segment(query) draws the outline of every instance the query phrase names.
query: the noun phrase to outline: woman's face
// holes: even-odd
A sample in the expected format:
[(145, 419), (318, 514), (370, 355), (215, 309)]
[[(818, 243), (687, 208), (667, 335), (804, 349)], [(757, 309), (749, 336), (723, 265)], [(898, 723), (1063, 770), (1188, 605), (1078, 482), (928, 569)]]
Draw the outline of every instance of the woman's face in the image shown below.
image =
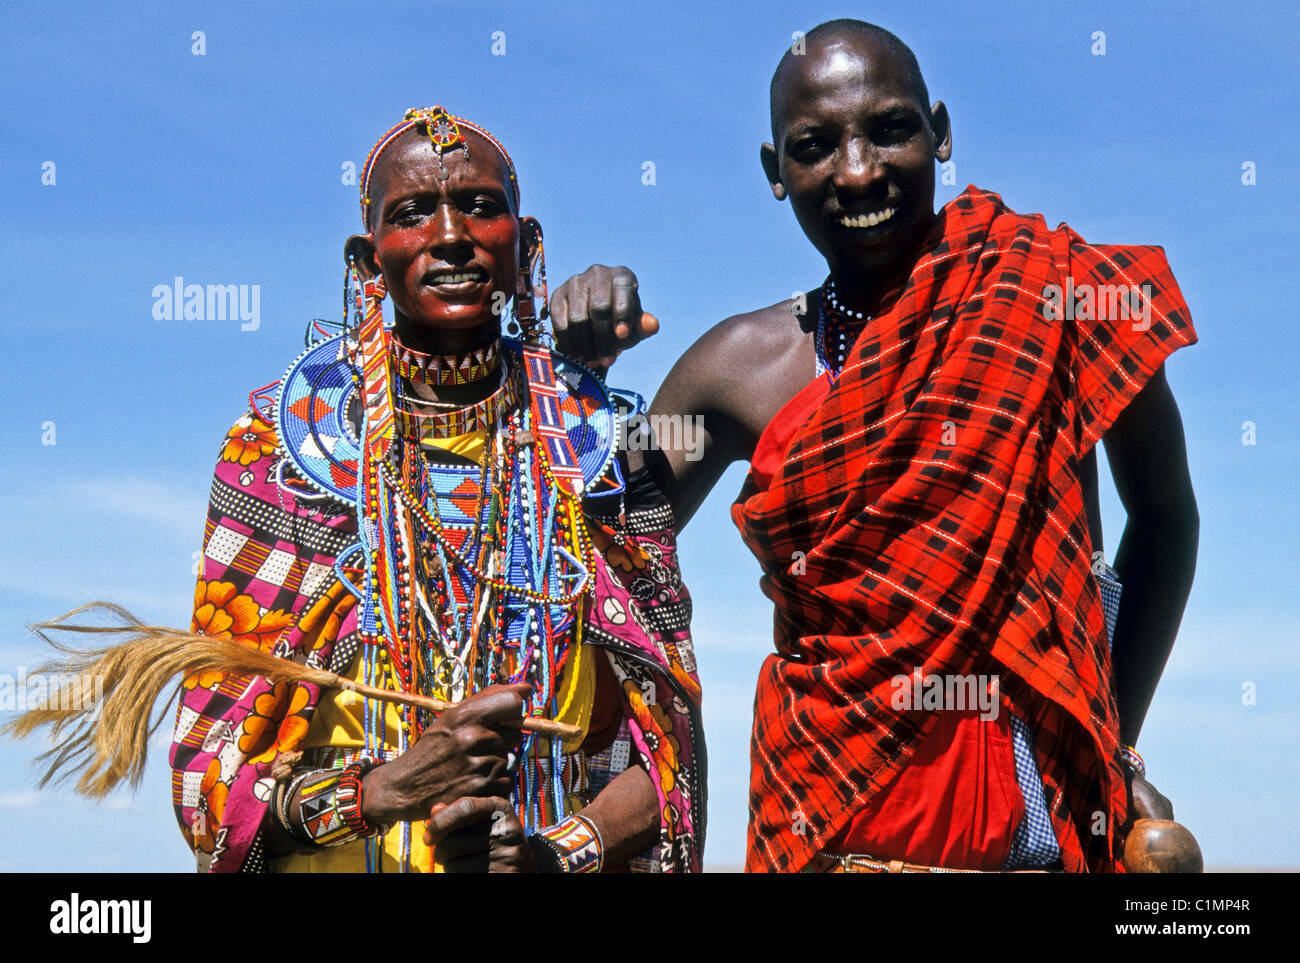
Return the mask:
[(458, 146), (439, 157), (425, 134), (414, 128), (382, 153), (371, 177), (371, 235), (378, 263), (399, 318), (425, 331), (474, 328), (494, 319), (498, 322), (514, 293), (520, 255), (520, 229), (506, 165), (496, 148), (474, 131), (463, 129), (468, 148)]

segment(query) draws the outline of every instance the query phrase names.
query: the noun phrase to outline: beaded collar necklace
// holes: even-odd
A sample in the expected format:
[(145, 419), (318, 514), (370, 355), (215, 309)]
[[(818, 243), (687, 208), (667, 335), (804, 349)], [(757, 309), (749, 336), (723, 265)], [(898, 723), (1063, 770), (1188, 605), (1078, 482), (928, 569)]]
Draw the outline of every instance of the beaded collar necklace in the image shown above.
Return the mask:
[(818, 376), (829, 371), (835, 378), (840, 375), (850, 347), (872, 317), (861, 312), (852, 311), (838, 301), (833, 278), (828, 276), (822, 287), (815, 338)]
[(404, 346), (393, 337), (390, 343), (390, 355), (398, 375), (412, 381), (433, 386), (456, 386), (474, 383), (490, 376), (500, 367), (500, 337), (488, 345), (463, 354), (440, 355), (424, 353)]
[(506, 416), (517, 408), (520, 400), (521, 377), (518, 368), (502, 373), (500, 386), (491, 395), (472, 405), (464, 406), (434, 402), (401, 392), (395, 399), (394, 415), (400, 432), (403, 436), (424, 442), (434, 439), (443, 439), (484, 429), (504, 421)]

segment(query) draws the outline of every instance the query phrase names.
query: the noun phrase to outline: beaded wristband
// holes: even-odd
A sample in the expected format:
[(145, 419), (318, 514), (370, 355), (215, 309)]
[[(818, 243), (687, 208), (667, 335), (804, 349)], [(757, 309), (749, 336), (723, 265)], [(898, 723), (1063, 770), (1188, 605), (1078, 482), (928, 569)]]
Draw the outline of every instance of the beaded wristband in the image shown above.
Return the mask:
[(531, 841), (554, 854), (558, 861), (560, 873), (599, 873), (603, 865), (603, 842), (594, 824), (583, 816), (574, 814), (551, 827), (544, 828), (533, 834)]
[(1140, 754), (1131, 746), (1121, 745), (1120, 750), (1121, 760), (1139, 776), (1145, 777), (1146, 773), (1146, 769), (1144, 761)]
[(357, 837), (357, 833), (340, 817), (336, 803), (337, 792), (344, 773), (339, 770), (319, 770), (308, 773), (303, 782), (298, 799), (298, 825), (292, 828), (294, 837), (308, 845), (328, 847), (341, 845)]
[(342, 769), (342, 775), (335, 793), (335, 804), (338, 815), (347, 826), (357, 835), (362, 837), (381, 836), (386, 834), (388, 828), (381, 824), (376, 825), (368, 822), (362, 814), (362, 780), (365, 774), (375, 767), (376, 763), (368, 757), (361, 757)]

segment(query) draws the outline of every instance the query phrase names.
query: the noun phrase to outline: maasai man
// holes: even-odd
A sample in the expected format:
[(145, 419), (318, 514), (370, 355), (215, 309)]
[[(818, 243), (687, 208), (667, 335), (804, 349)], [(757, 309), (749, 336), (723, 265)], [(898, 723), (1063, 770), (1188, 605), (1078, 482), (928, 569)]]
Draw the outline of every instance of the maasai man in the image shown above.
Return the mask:
[[(377, 871), (484, 870), (580, 872), (620, 869), (697, 870), (704, 831), (704, 762), (686, 591), (678, 576), (668, 503), (644, 476), (626, 476), (615, 457), (617, 407), (593, 372), (546, 347), (533, 304), (535, 277), (544, 284), (540, 226), (520, 214), (515, 166), (488, 132), (437, 107), (412, 112), (375, 144), (360, 179), (364, 233), (348, 239), (344, 329), (309, 346), (272, 393), (258, 393), (224, 440), (214, 478), (193, 618), (194, 630), (235, 640), (384, 689), (417, 693), (458, 703), (440, 714), (314, 685), (204, 672), (186, 679), (171, 752), (175, 811), (202, 871)], [(523, 728), (526, 716), (567, 723), (572, 736), (545, 738)], [(610, 337), (612, 348), (653, 331), (648, 317)], [(396, 323), (386, 329), (380, 311), (385, 293), (392, 299)], [(503, 309), (513, 299), (514, 315), (502, 337)]]
[[(667, 449), (677, 523), (688, 521), (729, 463), (747, 459), (752, 467), (732, 515), (764, 570), (762, 589), (775, 603), (775, 651), (760, 670), (752, 744), (748, 869), (1116, 869), (1131, 816), (1172, 817), (1172, 809), (1145, 779), (1134, 745), (1177, 630), (1193, 574), (1198, 526), (1179, 413), (1161, 366), (1170, 352), (1197, 339), (1161, 249), (1090, 245), (1072, 231), (1009, 210), (997, 195), (971, 187), (935, 214), (934, 165), (952, 155), (949, 112), (930, 100), (914, 54), (889, 31), (856, 21), (834, 21), (808, 32), (803, 55), (786, 52), (770, 85), (773, 141), (760, 155), (775, 199), (789, 200), (802, 230), (826, 260), (831, 275), (806, 297), (725, 319), (692, 346), (668, 375), (650, 411), (703, 419), (703, 457)], [(1102, 438), (1128, 519), (1114, 564), (1124, 584), (1110, 652), (1099, 584), (1111, 584), (1101, 551), (1095, 445)], [(607, 268), (570, 281), (554, 298), (556, 327), (590, 323), (585, 285), (603, 283)]]

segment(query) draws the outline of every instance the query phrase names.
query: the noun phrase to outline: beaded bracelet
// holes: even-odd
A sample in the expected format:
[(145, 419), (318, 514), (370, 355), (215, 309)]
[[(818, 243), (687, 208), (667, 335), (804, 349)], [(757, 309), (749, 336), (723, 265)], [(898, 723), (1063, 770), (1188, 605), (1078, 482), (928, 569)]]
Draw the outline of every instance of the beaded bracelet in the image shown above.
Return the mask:
[(1140, 754), (1131, 746), (1121, 744), (1120, 751), (1121, 760), (1135, 773), (1140, 776), (1145, 777), (1146, 773), (1146, 769), (1144, 761)]
[(289, 817), (288, 806), (290, 800), (303, 782), (312, 772), (308, 771), (299, 774), (290, 781), (282, 781), (277, 784), (271, 807), (272, 815), (280, 829), (287, 835), (297, 837)]
[(347, 826), (357, 835), (362, 837), (381, 836), (387, 833), (388, 828), (382, 824), (370, 824), (362, 814), (362, 780), (366, 773), (375, 767), (376, 763), (368, 757), (361, 757), (345, 767), (335, 793), (335, 802), (338, 815)]
[(603, 842), (595, 825), (585, 817), (575, 813), (554, 826), (541, 829), (530, 837), (534, 849), (554, 856), (559, 865), (555, 871), (566, 873), (599, 873), (603, 865)]
[(298, 798), (298, 824), (291, 829), (294, 837), (307, 845), (323, 847), (338, 846), (357, 838), (357, 833), (340, 817), (336, 803), (338, 788), (343, 776), (343, 771), (328, 769), (309, 772), (303, 781)]

